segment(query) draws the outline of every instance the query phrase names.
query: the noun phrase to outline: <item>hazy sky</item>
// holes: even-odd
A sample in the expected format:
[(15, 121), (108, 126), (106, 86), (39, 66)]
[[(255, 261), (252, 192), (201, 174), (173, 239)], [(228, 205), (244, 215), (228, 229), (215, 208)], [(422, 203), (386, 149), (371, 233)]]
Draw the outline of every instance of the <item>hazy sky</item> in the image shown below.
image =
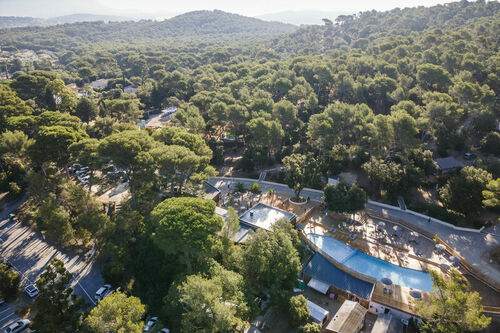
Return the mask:
[(253, 16), (267, 13), (296, 10), (343, 11), (387, 10), (397, 7), (412, 7), (420, 5), (429, 6), (441, 3), (452, 2), (445, 0), (382, 0), (378, 1), (362, 0), (341, 1), (337, 0), (0, 0), (0, 16), (12, 15), (19, 16), (32, 16), (45, 17), (79, 13), (107, 14), (140, 16), (144, 14), (153, 14), (163, 15), (167, 13), (178, 13), (202, 9), (217, 9), (249, 16)]

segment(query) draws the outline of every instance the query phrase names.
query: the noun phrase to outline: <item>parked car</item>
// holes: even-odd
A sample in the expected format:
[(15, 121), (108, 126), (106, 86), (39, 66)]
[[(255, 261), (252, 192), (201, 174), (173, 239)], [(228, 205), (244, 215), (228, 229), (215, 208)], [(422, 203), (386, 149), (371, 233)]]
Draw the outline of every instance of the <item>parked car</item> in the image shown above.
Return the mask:
[(90, 175), (81, 175), (83, 176), (79, 176), (78, 179), (81, 183), (88, 183), (89, 178), (90, 180)]
[(24, 319), (13, 323), (6, 328), (4, 332), (7, 333), (16, 333), (25, 331), (29, 326), (30, 325), (30, 321), (28, 319)]
[(158, 332), (161, 333), (170, 333), (170, 330), (167, 328), (163, 328)]
[(28, 285), (25, 289), (26, 294), (31, 298), (34, 298), (38, 296), (39, 295), (39, 291), (37, 287), (34, 285)]
[(110, 294), (112, 290), (110, 289), (112, 288), (111, 285), (107, 284), (105, 284), (105, 285), (98, 289), (95, 294), (95, 299), (99, 301), (100, 300), (101, 300), (105, 297)]
[(143, 332), (151, 332), (153, 327), (156, 326), (159, 320), (158, 321), (158, 317), (153, 317), (149, 319), (144, 328)]
[(470, 152), (466, 152), (464, 155), (464, 159), (469, 160), (476, 158), (478, 156), (475, 154)]

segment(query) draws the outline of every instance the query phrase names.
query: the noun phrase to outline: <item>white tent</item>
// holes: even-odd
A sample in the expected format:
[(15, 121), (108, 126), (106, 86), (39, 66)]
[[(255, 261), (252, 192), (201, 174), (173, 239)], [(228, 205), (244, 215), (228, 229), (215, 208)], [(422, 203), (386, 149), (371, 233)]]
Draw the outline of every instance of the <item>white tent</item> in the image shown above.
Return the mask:
[(316, 279), (312, 278), (311, 279), (307, 285), (309, 287), (323, 294), (326, 294), (329, 288), (329, 286), (328, 284)]
[(329, 311), (326, 310), (314, 303), (308, 300), (307, 305), (310, 310), (310, 315), (313, 321), (322, 325), (328, 320), (329, 315)]

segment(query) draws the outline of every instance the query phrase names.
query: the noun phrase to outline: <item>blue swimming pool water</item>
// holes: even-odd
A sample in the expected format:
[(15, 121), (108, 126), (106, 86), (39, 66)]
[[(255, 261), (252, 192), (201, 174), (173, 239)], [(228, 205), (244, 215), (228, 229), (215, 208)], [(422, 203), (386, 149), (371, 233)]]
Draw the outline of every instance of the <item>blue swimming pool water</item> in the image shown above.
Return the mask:
[(331, 237), (315, 234), (307, 234), (306, 237), (318, 247), (333, 259), (356, 272), (369, 276), (379, 281), (383, 278), (390, 278), (394, 284), (431, 292), (432, 287), (432, 281), (429, 273), (425, 272), (398, 266), (363, 253)]

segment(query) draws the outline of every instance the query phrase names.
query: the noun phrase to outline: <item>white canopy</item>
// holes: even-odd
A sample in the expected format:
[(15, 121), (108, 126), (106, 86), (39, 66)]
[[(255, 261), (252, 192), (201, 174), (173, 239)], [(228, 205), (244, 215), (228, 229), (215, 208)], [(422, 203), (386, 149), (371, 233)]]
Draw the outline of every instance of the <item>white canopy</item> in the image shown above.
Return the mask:
[(312, 278), (311, 279), (307, 285), (309, 287), (323, 294), (326, 294), (330, 286), (328, 284), (316, 279)]
[(329, 311), (326, 310), (314, 303), (308, 300), (307, 303), (308, 308), (309, 306), (310, 311), (310, 315), (314, 322), (322, 324), (324, 323), (325, 319), (327, 319), (329, 315)]
[(440, 251), (443, 251), (447, 248), (442, 244), (437, 244), (435, 247), (436, 249)]

